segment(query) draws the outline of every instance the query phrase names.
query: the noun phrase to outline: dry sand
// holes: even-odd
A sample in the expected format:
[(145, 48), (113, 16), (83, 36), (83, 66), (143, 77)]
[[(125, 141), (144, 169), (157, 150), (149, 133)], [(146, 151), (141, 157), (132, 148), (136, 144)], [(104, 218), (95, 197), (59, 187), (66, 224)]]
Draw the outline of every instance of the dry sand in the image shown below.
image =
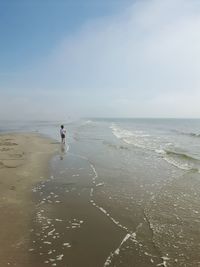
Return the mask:
[(28, 266), (28, 257), (30, 220), (34, 209), (34, 205), (32, 201), (32, 188), (34, 184), (48, 177), (48, 163), (51, 156), (58, 150), (58, 146), (49, 139), (48, 139), (36, 134), (8, 134), (4, 135), (0, 135), (0, 226), (0, 267), (12, 266), (23, 267)]

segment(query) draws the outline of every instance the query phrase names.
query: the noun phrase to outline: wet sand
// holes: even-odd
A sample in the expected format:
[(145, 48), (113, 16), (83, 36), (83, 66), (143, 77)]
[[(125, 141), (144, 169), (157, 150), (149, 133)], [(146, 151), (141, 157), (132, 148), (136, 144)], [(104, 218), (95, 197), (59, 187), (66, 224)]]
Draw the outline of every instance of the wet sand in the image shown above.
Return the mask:
[(126, 231), (115, 224), (109, 215), (104, 212), (103, 208), (97, 206), (93, 197), (93, 193), (98, 187), (96, 181), (97, 175), (93, 165), (89, 163), (87, 159), (79, 157), (70, 153), (64, 156), (64, 160), (58, 156), (54, 157), (52, 164), (52, 171), (53, 175), (45, 181), (38, 184), (33, 190), (33, 195), (37, 208), (33, 217), (32, 223), (31, 236), (30, 258), (32, 263), (31, 267), (54, 266), (65, 266), (76, 267), (80, 266), (87, 267), (100, 267), (107, 266), (106, 261), (112, 251), (116, 249), (123, 238)]
[(126, 234), (126, 229), (117, 224), (105, 210), (97, 205), (93, 194), (101, 185), (95, 180), (98, 178), (94, 166), (89, 162), (87, 158), (80, 157), (69, 152), (65, 152), (66, 147), (35, 134), (11, 134), (0, 136), (0, 161), (1, 165), (0, 172), (1, 221), (0, 236), (0, 267), (11, 266), (21, 267), (66, 266), (76, 267), (80, 266), (95, 267), (108, 266), (110, 253), (118, 247)]
[(30, 223), (35, 206), (32, 200), (32, 189), (33, 185), (48, 177), (48, 163), (52, 155), (56, 152), (58, 144), (53, 144), (52, 140), (48, 139), (36, 134), (16, 134), (8, 134), (0, 135), (0, 215), (0, 220), (1, 224), (0, 231), (0, 267), (11, 266), (22, 267), (29, 266), (29, 255), (28, 251), (30, 240)]
[[(1, 164), (0, 173), (1, 219), (0, 242), (1, 247), (0, 256), (0, 267), (10, 266), (25, 267), (80, 267), (124, 267), (135, 266), (139, 267), (162, 266), (199, 266), (199, 195), (199, 173), (194, 171), (184, 174), (179, 170), (168, 168), (167, 162), (157, 158), (144, 157), (143, 153), (126, 149), (117, 149), (113, 146), (109, 146), (107, 151), (98, 139), (92, 146), (87, 140), (70, 143), (70, 147), (56, 144), (37, 135), (13, 135), (1, 136), (0, 143), (0, 160)], [(57, 151), (55, 156), (51, 158), (49, 171), (47, 167), (50, 158), (55, 149)], [(159, 163), (159, 168), (154, 168), (153, 161)]]

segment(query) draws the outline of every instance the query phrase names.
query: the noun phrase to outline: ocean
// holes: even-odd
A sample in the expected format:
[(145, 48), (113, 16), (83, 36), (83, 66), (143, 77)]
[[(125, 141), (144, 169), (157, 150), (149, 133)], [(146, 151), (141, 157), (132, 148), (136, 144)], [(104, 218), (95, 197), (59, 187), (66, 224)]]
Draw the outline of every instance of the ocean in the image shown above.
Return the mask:
[[(31, 229), (34, 252), (30, 257), (31, 262), (37, 263), (37, 267), (44, 266), (77, 266), (95, 267), (118, 266), (122, 267), (175, 266), (200, 266), (200, 156), (200, 120), (196, 119), (119, 119), (115, 118), (105, 119), (88, 118), (72, 122), (66, 122), (65, 127), (67, 131), (67, 142), (66, 146), (60, 145), (60, 152), (51, 160), (51, 175), (48, 180), (36, 186), (33, 190), (33, 198), (37, 207), (33, 216)], [(0, 122), (0, 132), (12, 131), (17, 132), (37, 132), (53, 138), (56, 142), (60, 141), (59, 130), (60, 122), (36, 122)], [(66, 250), (63, 253), (63, 243)]]

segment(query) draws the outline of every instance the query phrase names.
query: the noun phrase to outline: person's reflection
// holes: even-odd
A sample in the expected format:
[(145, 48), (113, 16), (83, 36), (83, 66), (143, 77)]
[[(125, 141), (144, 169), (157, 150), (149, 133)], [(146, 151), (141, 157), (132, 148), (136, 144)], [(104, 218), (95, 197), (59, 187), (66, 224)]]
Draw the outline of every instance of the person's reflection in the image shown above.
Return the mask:
[(63, 160), (64, 158), (65, 153), (66, 154), (65, 148), (65, 144), (63, 143), (61, 143), (60, 156), (60, 160)]

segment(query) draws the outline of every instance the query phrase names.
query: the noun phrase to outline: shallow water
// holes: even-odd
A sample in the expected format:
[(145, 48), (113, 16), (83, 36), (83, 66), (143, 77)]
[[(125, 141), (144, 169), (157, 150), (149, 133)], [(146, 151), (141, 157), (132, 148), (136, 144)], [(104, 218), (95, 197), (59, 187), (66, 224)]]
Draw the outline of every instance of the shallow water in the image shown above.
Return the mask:
[[(199, 246), (200, 230), (200, 160), (200, 141), (199, 134), (200, 120), (129, 120), (112, 119), (108, 120), (87, 120), (66, 124), (67, 132), (67, 147), (60, 146), (60, 154), (52, 159), (51, 170), (52, 177), (37, 186), (32, 190), (36, 208), (32, 221), (30, 252), (30, 262), (31, 266), (62, 266), (120, 266), (124, 267), (135, 266), (139, 267), (154, 266), (200, 266)], [(50, 136), (58, 139), (59, 128), (57, 123), (34, 124), (31, 129)]]
[(33, 218), (31, 231), (32, 239), (32, 247), (30, 261), (33, 262), (33, 266), (56, 266), (63, 266), (64, 263), (68, 266), (103, 266), (104, 260), (113, 247), (117, 245), (123, 235), (122, 231), (117, 227), (113, 227), (113, 223), (107, 216), (103, 216), (96, 207), (92, 194), (93, 190), (96, 185), (96, 175), (94, 167), (85, 159), (69, 153), (65, 158), (55, 157), (52, 162), (52, 173), (55, 175), (46, 181), (36, 186), (33, 190), (35, 201), (37, 207), (35, 215)]

